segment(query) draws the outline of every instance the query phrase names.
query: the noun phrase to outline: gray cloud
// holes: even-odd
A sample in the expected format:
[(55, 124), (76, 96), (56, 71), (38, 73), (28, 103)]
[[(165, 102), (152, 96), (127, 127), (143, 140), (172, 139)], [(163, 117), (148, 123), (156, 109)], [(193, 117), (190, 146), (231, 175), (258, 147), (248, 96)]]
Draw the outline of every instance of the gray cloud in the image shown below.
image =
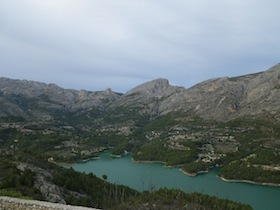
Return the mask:
[(175, 1), (165, 0), (137, 0), (133, 1), (125, 0), (39, 0), (0, 0), (0, 75), (12, 78), (27, 79), (57, 84), (67, 88), (98, 90), (110, 87), (115, 91), (124, 92), (143, 82), (161, 77), (169, 79), (171, 84), (188, 87), (209, 78), (225, 76), (234, 76), (263, 70), (279, 62), (280, 44), (279, 11), (280, 2), (275, 0), (262, 1), (258, 0), (215, 1), (205, 0), (190, 1), (182, 0)]

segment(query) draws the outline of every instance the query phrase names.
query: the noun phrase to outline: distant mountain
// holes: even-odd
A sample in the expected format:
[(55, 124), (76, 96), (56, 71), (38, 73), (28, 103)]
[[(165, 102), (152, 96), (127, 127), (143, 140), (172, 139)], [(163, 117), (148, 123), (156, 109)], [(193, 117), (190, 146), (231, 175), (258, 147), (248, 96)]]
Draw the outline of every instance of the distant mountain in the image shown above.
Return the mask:
[(6, 78), (0, 78), (0, 115), (5, 115), (20, 116), (26, 118), (34, 118), (32, 117), (40, 118), (44, 117), (47, 118), (51, 118), (59, 112), (65, 113), (69, 112), (71, 113), (79, 111), (83, 109), (87, 110), (92, 108), (103, 109), (105, 108), (107, 104), (115, 100), (120, 97), (120, 94), (112, 92), (112, 90), (108, 89), (104, 91), (99, 91), (93, 92), (82, 90), (78, 91), (69, 89), (64, 89), (54, 84), (47, 84), (38, 82), (23, 80), (14, 80)]
[(84, 90), (77, 91), (77, 90), (64, 89), (54, 84), (48, 84), (24, 80), (14, 80), (6, 78), (0, 78), (0, 115), (5, 116), (11, 115), (27, 118), (50, 118), (59, 113), (67, 113), (86, 112), (94, 109), (113, 112), (119, 109), (136, 109), (140, 115), (146, 115), (152, 118), (169, 113), (174, 112), (182, 113), (182, 116), (189, 117), (198, 116), (202, 118), (223, 121), (245, 116), (250, 117), (264, 116), (268, 115), (280, 120), (280, 63), (265, 71), (259, 73), (230, 78), (227, 77), (207, 80), (187, 89), (182, 87), (171, 86), (167, 79), (157, 79), (140, 85), (136, 87), (124, 94), (119, 94), (109, 90), (92, 92)]

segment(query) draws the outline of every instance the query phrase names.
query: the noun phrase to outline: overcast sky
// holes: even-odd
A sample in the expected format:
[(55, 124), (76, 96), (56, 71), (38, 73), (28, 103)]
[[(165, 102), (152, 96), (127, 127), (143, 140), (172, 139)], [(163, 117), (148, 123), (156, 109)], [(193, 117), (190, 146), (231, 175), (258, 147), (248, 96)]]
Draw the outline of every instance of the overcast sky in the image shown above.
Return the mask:
[(236, 76), (265, 70), (279, 62), (280, 48), (280, 0), (274, 0), (107, 0), (0, 0), (0, 76), (8, 77), (14, 79), (24, 79), (57, 84), (62, 87), (67, 88), (93, 90), (103, 90), (110, 87), (115, 91), (123, 93), (140, 84), (158, 78), (167, 78), (172, 85), (188, 87), (207, 79), (228, 76)]

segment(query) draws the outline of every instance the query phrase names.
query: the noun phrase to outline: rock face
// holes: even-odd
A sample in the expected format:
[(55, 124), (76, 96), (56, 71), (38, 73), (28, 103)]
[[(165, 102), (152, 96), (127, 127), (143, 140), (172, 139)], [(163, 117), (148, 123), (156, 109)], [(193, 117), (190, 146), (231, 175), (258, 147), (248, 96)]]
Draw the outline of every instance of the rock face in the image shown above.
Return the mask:
[(195, 113), (202, 117), (222, 120), (226, 120), (243, 116), (254, 116), (267, 113), (273, 114), (279, 113), (279, 101), (280, 90), (279, 86), (280, 82), (280, 65), (276, 65), (267, 71), (260, 73), (233, 78), (222, 78), (213, 80), (209, 80), (199, 84), (189, 89), (185, 95), (187, 99), (185, 104), (194, 103), (190, 108), (194, 109)]
[(121, 108), (138, 110), (141, 115), (146, 115), (154, 117), (172, 112), (181, 112), (185, 116), (198, 116), (206, 119), (221, 120), (230, 120), (238, 117), (264, 115), (273, 115), (276, 119), (280, 119), (280, 63), (264, 72), (231, 78), (227, 77), (207, 80), (189, 88), (171, 86), (167, 79), (158, 79), (140, 85), (134, 88), (123, 95), (115, 93), (110, 89), (103, 91), (95, 92), (71, 90), (61, 88), (56, 85), (22, 80), (13, 80), (5, 78), (0, 78), (0, 115), (9, 115), (27, 117), (39, 117), (52, 118), (57, 112), (74, 113), (81, 111), (86, 112), (95, 109), (106, 111), (107, 110), (113, 111)]
[(166, 112), (169, 112), (170, 105), (168, 105), (170, 102), (170, 97), (172, 96), (171, 100), (174, 101), (174, 96), (176, 97), (181, 91), (186, 90), (183, 88), (170, 86), (168, 80), (164, 79), (158, 79), (140, 85), (134, 88), (123, 95), (111, 104), (109, 108), (116, 109), (119, 107), (135, 107), (141, 110), (141, 114), (153, 116), (157, 116)]
[(25, 163), (21, 163), (19, 164), (18, 164), (17, 168), (22, 171), (29, 169), (36, 174), (36, 177), (34, 185), (35, 188), (39, 189), (42, 194), (46, 200), (50, 202), (57, 203), (66, 204), (66, 202), (63, 197), (62, 189), (49, 181), (48, 180), (52, 178), (52, 175), (48, 172), (40, 168), (31, 165), (23, 164)]

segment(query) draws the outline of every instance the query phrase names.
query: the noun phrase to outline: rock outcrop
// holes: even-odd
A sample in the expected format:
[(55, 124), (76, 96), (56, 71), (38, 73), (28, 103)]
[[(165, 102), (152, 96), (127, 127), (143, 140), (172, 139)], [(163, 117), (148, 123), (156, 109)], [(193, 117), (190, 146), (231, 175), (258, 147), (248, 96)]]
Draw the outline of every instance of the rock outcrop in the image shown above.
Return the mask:
[(49, 181), (52, 177), (52, 175), (48, 172), (47, 171), (32, 165), (28, 165), (23, 163), (19, 163), (17, 167), (19, 170), (24, 171), (27, 169), (29, 169), (36, 174), (35, 182), (34, 183), (34, 187), (40, 190), (41, 193), (47, 201), (54, 203), (57, 203), (66, 204), (66, 201), (64, 200), (63, 193), (61, 188), (55, 185)]
[(31, 200), (27, 200), (15, 198), (5, 197), (0, 197), (0, 209), (5, 209), (10, 210), (8, 209), (19, 210), (98, 210), (94, 208), (91, 208), (76, 206), (67, 205), (54, 203), (39, 201)]

